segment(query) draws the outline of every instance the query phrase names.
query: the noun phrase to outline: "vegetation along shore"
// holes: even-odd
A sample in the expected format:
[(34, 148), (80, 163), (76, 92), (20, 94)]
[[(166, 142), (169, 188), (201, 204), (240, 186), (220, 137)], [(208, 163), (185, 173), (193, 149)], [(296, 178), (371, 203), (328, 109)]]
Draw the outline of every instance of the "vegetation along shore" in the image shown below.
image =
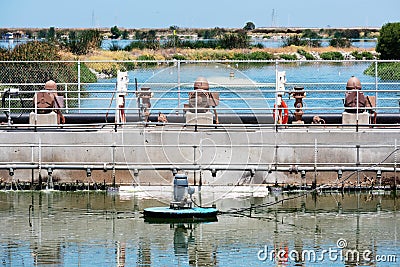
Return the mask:
[[(167, 29), (120, 29), (116, 26), (109, 29), (57, 29), (53, 27), (46, 29), (0, 29), (2, 36), (8, 32), (12, 31), (16, 34), (14, 38), (29, 38), (30, 42), (24, 42), (18, 45), (13, 49), (0, 49), (0, 60), (4, 61), (15, 60), (40, 60), (44, 61), (61, 60), (80, 60), (84, 61), (111, 60), (272, 60), (342, 60), (400, 59), (400, 23), (389, 23), (378, 29), (353, 28), (343, 29), (269, 28), (256, 28), (253, 23), (249, 22), (241, 29), (225, 29), (221, 28), (205, 29), (181, 29), (175, 25)], [(378, 42), (376, 48), (359, 48), (351, 46), (351, 39), (377, 38)], [(137, 66), (133, 64), (126, 64), (122, 66), (110, 64), (108, 68), (95, 69), (95, 72), (113, 76), (119, 68), (133, 69)], [(253, 40), (272, 39), (281, 39), (282, 46), (275, 48), (267, 48)], [(102, 49), (101, 44), (104, 39), (121, 40), (134, 40), (124, 47), (112, 42), (108, 49)], [(322, 39), (329, 40), (329, 46), (321, 47)], [(393, 68), (399, 73), (397, 62)], [(88, 75), (87, 79), (96, 79)]]

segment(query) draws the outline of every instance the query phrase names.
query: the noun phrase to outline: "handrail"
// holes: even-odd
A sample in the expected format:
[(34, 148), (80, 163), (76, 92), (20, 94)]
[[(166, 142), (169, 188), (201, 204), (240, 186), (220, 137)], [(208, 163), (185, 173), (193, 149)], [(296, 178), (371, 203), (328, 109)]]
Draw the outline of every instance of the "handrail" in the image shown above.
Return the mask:
[[(134, 71), (134, 75), (150, 70), (159, 70), (170, 69), (177, 72), (169, 74), (167, 80), (158, 79), (142, 80), (138, 82), (138, 87), (145, 86), (150, 87), (155, 96), (151, 99), (152, 107), (147, 108), (151, 113), (160, 111), (168, 113), (181, 112), (185, 111), (184, 105), (188, 100), (186, 94), (192, 91), (193, 83), (183, 77), (184, 70), (181, 66), (199, 64), (200, 68), (213, 64), (219, 64), (218, 68), (224, 67), (226, 72), (233, 71), (240, 74), (239, 80), (231, 79), (227, 76), (219, 82), (209, 80), (211, 92), (220, 92), (220, 106), (215, 107), (216, 112), (255, 113), (272, 113), (275, 100), (275, 79), (272, 74), (277, 69), (285, 70), (285, 65), (290, 64), (291, 68), (287, 70), (288, 74), (292, 72), (293, 68), (316, 65), (320, 68), (327, 65), (332, 66), (340, 65), (346, 66), (364, 67), (372, 64), (376, 66), (380, 63), (399, 63), (400, 60), (312, 60), (308, 61), (300, 60), (291, 61), (283, 60), (148, 60), (109, 60), (81, 61), (68, 60), (64, 61), (0, 61), (5, 66), (23, 64), (41, 63), (45, 65), (61, 63), (78, 63), (78, 68), (82, 63), (90, 67), (97, 64), (130, 63), (138, 63)], [(85, 82), (79, 72), (77, 81), (71, 82), (58, 82), (59, 92), (65, 96), (66, 108), (59, 109), (67, 113), (95, 112), (108, 109), (111, 97), (115, 92), (115, 78), (104, 79), (97, 82)], [(316, 82), (298, 79), (293, 80), (289, 78), (286, 84), (286, 93), (291, 91), (294, 86), (299, 85), (303, 86), (307, 96), (304, 100), (305, 104), (302, 109), (305, 113), (315, 113), (319, 114), (324, 111), (330, 113), (340, 113), (344, 111), (343, 104), (346, 80), (353, 73), (349, 73), (347, 78), (342, 72), (343, 80), (339, 83), (337, 78), (330, 80), (323, 80)], [(400, 80), (387, 81), (376, 78), (374, 82), (372, 79), (362, 82), (364, 94), (377, 97), (375, 110), (378, 114), (391, 113), (398, 113), (400, 109), (399, 97), (400, 93)], [(0, 88), (18, 87), (22, 96), (22, 101), (31, 101), (33, 94), (43, 88), (44, 83), (19, 82), (2, 82), (0, 77)], [(252, 80), (247, 77), (246, 68), (252, 67), (251, 63), (264, 64), (260, 66), (268, 66), (267, 70), (259, 68), (264, 77), (257, 80)], [(9, 99), (7, 110), (13, 112), (30, 111), (30, 107), (22, 108), (18, 105), (19, 99)], [(128, 85), (128, 93), (125, 99), (127, 103), (137, 103), (138, 99), (135, 94), (133, 79)], [(141, 108), (135, 104), (125, 106), (126, 112), (138, 113)], [(285, 94), (283, 99), (287, 102), (290, 112), (294, 113), (293, 100)], [(139, 63), (153, 63), (154, 67), (144, 68)], [(114, 103), (108, 111), (116, 109)], [(246, 63), (250, 65), (242, 65)]]

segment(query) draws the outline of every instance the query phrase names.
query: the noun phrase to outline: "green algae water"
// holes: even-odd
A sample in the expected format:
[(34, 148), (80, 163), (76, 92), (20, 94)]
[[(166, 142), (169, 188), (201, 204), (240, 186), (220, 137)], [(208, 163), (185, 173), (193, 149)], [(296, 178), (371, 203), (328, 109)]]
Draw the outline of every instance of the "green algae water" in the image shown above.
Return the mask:
[[(349, 194), (331, 193), (302, 195), (270, 194), (261, 197), (248, 194), (232, 195), (226, 194), (213, 200), (221, 212), (216, 222), (200, 223), (181, 222), (157, 223), (146, 223), (141, 215), (145, 207), (165, 206), (168, 199), (142, 195), (99, 192), (29, 192), (1, 191), (0, 196), (0, 265), (5, 266), (312, 266), (398, 266), (400, 262), (400, 241), (399, 198), (391, 194), (353, 193)], [(195, 200), (200, 201), (201, 196), (197, 194)]]

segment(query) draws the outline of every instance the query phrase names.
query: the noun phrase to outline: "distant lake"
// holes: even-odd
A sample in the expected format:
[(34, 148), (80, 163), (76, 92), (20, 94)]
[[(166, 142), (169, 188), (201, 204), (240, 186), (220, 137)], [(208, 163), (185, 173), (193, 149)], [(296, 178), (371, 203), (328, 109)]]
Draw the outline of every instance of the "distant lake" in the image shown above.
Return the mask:
[[(261, 44), (266, 48), (277, 48), (282, 47), (284, 43), (283, 39), (274, 40), (270, 39), (253, 39), (251, 43), (255, 45), (256, 44)], [(375, 48), (377, 43), (377, 39), (353, 39), (351, 43), (353, 47), (359, 48), (363, 48), (367, 49), (368, 48)], [(328, 47), (330, 39), (321, 39), (321, 46), (324, 47)]]
[[(255, 45), (257, 44), (261, 44), (266, 48), (277, 48), (282, 47), (284, 43), (283, 39), (279, 39), (275, 40), (271, 39), (252, 39), (251, 44)], [(106, 50), (110, 50), (109, 49), (113, 44), (117, 45), (122, 48), (126, 47), (128, 45), (133, 42), (137, 42), (139, 40), (113, 40), (109, 39), (107, 40), (103, 40), (102, 43), (101, 47)], [(375, 48), (377, 43), (377, 39), (355, 39), (351, 42), (353, 47), (360, 48)], [(329, 45), (329, 39), (322, 39), (321, 42), (321, 46), (324, 47), (328, 47)]]
[[(254, 45), (260, 43), (266, 48), (278, 48), (283, 46), (283, 40), (281, 39), (276, 40), (268, 39), (255, 39), (250, 42)], [(102, 41), (101, 48), (105, 50), (109, 50), (112, 45), (115, 44), (122, 48), (126, 47), (128, 45), (133, 42), (137, 42), (137, 40), (112, 40), (108, 39)], [(358, 48), (364, 48), (366, 49), (371, 48), (375, 48), (377, 43), (377, 39), (354, 39), (352, 42), (352, 46)], [(27, 39), (15, 40), (17, 39), (12, 40), (0, 39), (0, 48), (11, 49), (15, 48), (16, 45), (32, 41), (32, 39)], [(322, 47), (329, 47), (329, 39), (322, 39), (321, 43)]]

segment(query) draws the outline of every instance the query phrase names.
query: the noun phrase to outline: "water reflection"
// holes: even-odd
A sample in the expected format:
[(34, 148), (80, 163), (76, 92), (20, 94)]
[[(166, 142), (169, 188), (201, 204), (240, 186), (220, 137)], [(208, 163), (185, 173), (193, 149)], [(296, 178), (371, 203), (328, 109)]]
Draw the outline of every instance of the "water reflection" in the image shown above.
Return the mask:
[[(300, 255), (312, 249), (318, 258), (325, 249), (336, 248), (338, 239), (344, 239), (347, 243), (346, 250), (371, 251), (371, 255), (399, 255), (399, 223), (397, 205), (398, 198), (392, 194), (376, 195), (368, 193), (362, 194), (339, 194), (307, 195), (281, 202), (288, 195), (284, 194), (269, 195), (265, 197), (254, 197), (247, 195), (218, 197), (214, 194), (209, 196), (203, 191), (203, 199), (211, 198), (223, 212), (248, 208), (241, 213), (226, 213), (219, 215), (218, 222), (198, 224), (188, 223), (145, 223), (140, 212), (146, 207), (162, 205), (163, 200), (115, 194), (108, 194), (104, 192), (76, 192), (72, 193), (60, 192), (0, 192), (0, 262), (6, 266), (39, 266), (43, 265), (62, 266), (90, 265), (109, 266), (233, 266), (253, 265), (258, 266), (274, 266), (278, 265), (297, 266), (309, 265), (312, 261), (294, 257), (296, 252)], [(327, 254), (320, 264), (339, 266), (368, 265), (387, 266), (391, 264), (365, 261), (362, 257), (358, 259), (346, 258), (330, 261)], [(266, 249), (275, 258), (260, 260), (257, 253)], [(278, 251), (283, 251), (281, 259), (276, 257)], [(280, 203), (271, 206), (266, 204), (276, 201)]]

